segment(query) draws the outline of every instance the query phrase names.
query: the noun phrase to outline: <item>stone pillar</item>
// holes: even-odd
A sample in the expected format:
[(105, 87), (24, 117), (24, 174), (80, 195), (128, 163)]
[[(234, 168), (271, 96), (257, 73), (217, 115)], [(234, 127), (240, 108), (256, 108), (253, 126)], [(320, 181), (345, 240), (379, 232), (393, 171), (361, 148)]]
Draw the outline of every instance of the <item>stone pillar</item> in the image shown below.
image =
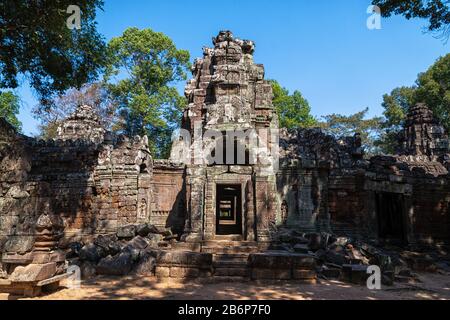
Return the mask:
[(204, 204), (205, 208), (204, 213), (204, 236), (205, 240), (213, 240), (215, 236), (216, 232), (216, 188), (214, 180), (210, 176), (205, 186), (205, 200)]
[(315, 208), (312, 195), (313, 191), (313, 175), (311, 171), (306, 171), (306, 170), (301, 173), (301, 184), (298, 191), (298, 197), (299, 219), (299, 226), (302, 230), (307, 231), (315, 231), (315, 221), (314, 210)]
[(258, 242), (265, 242), (270, 241), (270, 227), (269, 212), (269, 208), (268, 204), (269, 200), (268, 194), (269, 190), (268, 185), (268, 177), (256, 177), (255, 186), (256, 210), (257, 239)]
[(187, 168), (187, 191), (188, 189), (187, 199), (190, 199), (188, 203), (188, 211), (190, 215), (186, 221), (185, 232), (182, 239), (188, 242), (195, 242), (203, 240), (203, 229), (204, 207), (205, 194), (206, 174), (205, 168), (201, 167), (193, 167), (195, 166)]
[(255, 235), (255, 220), (254, 197), (254, 185), (252, 179), (251, 179), (247, 181), (245, 193), (246, 197), (245, 201), (246, 205), (245, 222), (245, 230), (246, 234), (245, 234), (247, 242), (248, 241), (254, 241), (256, 240)]

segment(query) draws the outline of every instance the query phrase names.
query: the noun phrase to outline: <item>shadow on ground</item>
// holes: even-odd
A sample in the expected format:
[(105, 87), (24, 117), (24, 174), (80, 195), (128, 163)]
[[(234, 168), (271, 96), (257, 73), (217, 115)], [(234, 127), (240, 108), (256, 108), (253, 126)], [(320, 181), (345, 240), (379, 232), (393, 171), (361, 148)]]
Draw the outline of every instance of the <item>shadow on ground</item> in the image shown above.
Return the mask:
[(179, 282), (158, 281), (154, 278), (132, 277), (115, 278), (105, 277), (98, 277), (92, 280), (84, 281), (79, 289), (71, 289), (63, 288), (56, 292), (47, 296), (40, 297), (39, 299), (52, 300), (121, 300), (125, 299), (142, 300), (160, 299), (173, 300), (224, 300), (228, 299), (237, 300), (408, 300), (412, 299), (435, 300), (450, 300), (450, 275), (423, 274), (421, 276), (422, 283), (418, 285), (409, 285), (403, 284), (392, 287), (384, 287), (380, 290), (369, 290), (365, 287), (352, 285), (335, 281), (322, 281), (317, 285), (304, 284), (296, 282), (274, 282), (256, 283), (252, 282), (226, 283), (213, 283), (207, 284), (196, 282), (183, 283)]

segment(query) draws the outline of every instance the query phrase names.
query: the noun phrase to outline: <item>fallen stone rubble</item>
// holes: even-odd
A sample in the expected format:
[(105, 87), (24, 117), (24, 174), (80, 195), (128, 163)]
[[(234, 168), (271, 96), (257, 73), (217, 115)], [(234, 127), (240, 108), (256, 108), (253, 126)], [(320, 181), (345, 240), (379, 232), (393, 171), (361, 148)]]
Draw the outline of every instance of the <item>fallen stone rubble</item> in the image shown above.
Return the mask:
[[(419, 282), (416, 272), (450, 272), (450, 255), (444, 250), (426, 251), (412, 250), (391, 246), (378, 246), (348, 237), (338, 237), (329, 233), (304, 233), (282, 227), (276, 234), (277, 241), (269, 247), (267, 252), (248, 254), (248, 261), (241, 266), (248, 269), (242, 273), (255, 280), (264, 279), (313, 279), (317, 278), (329, 280), (334, 279), (364, 285), (370, 275), (367, 272), (369, 266), (379, 266), (382, 273), (382, 284), (390, 286), (397, 282), (410, 284)], [(74, 242), (67, 246), (67, 257), (71, 265), (78, 265), (84, 279), (97, 275), (123, 276), (128, 274), (166, 278), (207, 278), (216, 275), (214, 270), (213, 255), (209, 253), (194, 252), (189, 250), (179, 250), (184, 244), (177, 241), (178, 237), (167, 230), (148, 224), (122, 226), (114, 235), (100, 235), (89, 243)], [(303, 264), (298, 266), (297, 260)]]
[(177, 235), (173, 235), (168, 229), (161, 229), (149, 224), (140, 224), (123, 226), (113, 235), (100, 235), (92, 241), (88, 243), (75, 242), (71, 243), (67, 246), (67, 258), (70, 264), (79, 266), (81, 270), (81, 274), (84, 279), (89, 278), (95, 275), (102, 275), (121, 276), (131, 274), (147, 276), (151, 276), (155, 274), (156, 262), (158, 255), (164, 249), (170, 249), (172, 244), (176, 241)]
[(288, 229), (281, 229), (277, 234), (277, 243), (272, 245), (271, 249), (312, 255), (317, 259), (317, 271), (319, 278), (341, 280), (357, 284), (365, 284), (369, 276), (367, 272), (369, 266), (379, 266), (382, 273), (382, 285), (392, 285), (396, 282), (407, 283), (415, 283), (419, 281), (416, 272), (435, 272), (446, 273), (450, 272), (450, 254), (445, 250), (441, 249), (429, 250), (431, 248), (410, 250), (393, 246), (377, 246), (348, 237), (340, 237), (327, 233), (303, 233)]

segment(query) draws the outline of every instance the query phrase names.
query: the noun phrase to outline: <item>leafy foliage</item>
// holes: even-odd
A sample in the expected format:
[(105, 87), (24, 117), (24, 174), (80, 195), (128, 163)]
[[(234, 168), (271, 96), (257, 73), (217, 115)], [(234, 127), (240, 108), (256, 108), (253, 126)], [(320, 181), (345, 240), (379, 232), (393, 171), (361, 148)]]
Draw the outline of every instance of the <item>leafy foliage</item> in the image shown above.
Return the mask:
[(5, 119), (19, 131), (21, 131), (22, 123), (18, 120), (17, 116), (19, 113), (20, 106), (20, 102), (19, 97), (12, 92), (8, 91), (0, 92), (0, 117)]
[(437, 32), (447, 40), (450, 33), (450, 12), (449, 1), (437, 0), (373, 0), (372, 4), (379, 6), (381, 10), (382, 16), (387, 17), (391, 16), (392, 14), (399, 15), (403, 15), (406, 19), (417, 18), (427, 19), (429, 21), (428, 30), (432, 32)]
[[(129, 28), (119, 37), (112, 39), (108, 45), (108, 55), (109, 61), (105, 79), (108, 83), (111, 96), (117, 105), (119, 114), (122, 120), (118, 125), (118, 129), (129, 136), (147, 134), (152, 144), (152, 150), (157, 157), (166, 157), (170, 149), (170, 140), (172, 131), (178, 127), (182, 111), (186, 105), (186, 99), (180, 96), (173, 84), (178, 81), (186, 79), (186, 72), (190, 67), (188, 51), (178, 50), (170, 38), (162, 33), (155, 32), (150, 29)], [(117, 81), (113, 81), (112, 77), (117, 77)]]
[(75, 4), (70, 0), (1, 0), (0, 8), (0, 88), (16, 88), (20, 85), (18, 76), (26, 76), (44, 104), (48, 103), (53, 93), (60, 93), (71, 87), (79, 88), (85, 83), (90, 82), (96, 78), (104, 60), (105, 46), (102, 38), (96, 30), (95, 18), (97, 9), (102, 8), (103, 0), (80, 0), (75, 2), (81, 8), (81, 30), (72, 30), (67, 27), (67, 19), (71, 16), (67, 11), (68, 6)]
[(291, 96), (288, 90), (284, 88), (275, 80), (271, 80), (272, 87), (274, 96), (273, 100), (273, 104), (277, 111), (279, 116), (279, 123), (280, 127), (289, 129), (313, 127), (313, 126), (317, 125), (317, 120), (310, 114), (311, 110), (308, 102), (299, 91), (295, 91)]
[(375, 142), (380, 132), (381, 117), (376, 117), (367, 119), (368, 108), (363, 110), (352, 115), (347, 116), (339, 114), (332, 114), (323, 117), (326, 122), (321, 123), (321, 127), (329, 133), (337, 138), (348, 136), (353, 136), (357, 133), (361, 134), (362, 143), (368, 153), (375, 153), (376, 151)]
[(417, 82), (417, 88), (415, 92), (415, 102), (424, 102), (431, 108), (435, 115), (450, 133), (450, 54), (447, 55), (437, 60), (426, 72), (419, 75)]
[(426, 72), (419, 74), (418, 78), (415, 85), (411, 87), (402, 87), (394, 89), (391, 93), (384, 96), (383, 99), (384, 116), (385, 118), (382, 125), (383, 131), (380, 139), (377, 143), (385, 153), (392, 153), (396, 151), (398, 136), (401, 130), (407, 115), (409, 108), (417, 103), (424, 102), (433, 112), (435, 116), (444, 126), (450, 132), (450, 53), (436, 61)]

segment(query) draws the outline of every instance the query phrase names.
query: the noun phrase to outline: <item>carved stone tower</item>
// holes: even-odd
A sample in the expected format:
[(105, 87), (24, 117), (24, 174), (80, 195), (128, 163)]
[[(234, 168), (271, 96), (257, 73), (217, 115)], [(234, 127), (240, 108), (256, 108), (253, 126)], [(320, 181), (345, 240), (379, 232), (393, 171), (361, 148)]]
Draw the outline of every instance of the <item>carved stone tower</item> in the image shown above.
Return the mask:
[(78, 107), (73, 114), (68, 117), (58, 128), (58, 137), (63, 140), (76, 140), (81, 139), (90, 141), (94, 143), (101, 143), (104, 141), (104, 137), (106, 130), (101, 126), (101, 122), (98, 116), (94, 111), (92, 107), (87, 105), (83, 105)]
[(269, 240), (271, 225), (275, 222), (278, 205), (276, 198), (275, 169), (277, 165), (278, 135), (278, 119), (272, 103), (273, 94), (271, 84), (264, 79), (264, 66), (254, 63), (253, 56), (255, 45), (252, 41), (236, 39), (230, 31), (222, 31), (213, 40), (214, 48), (204, 48), (204, 58), (196, 60), (193, 66), (193, 79), (188, 82), (185, 92), (190, 104), (184, 113), (182, 128), (190, 135), (182, 142), (175, 143), (172, 151), (172, 160), (187, 163), (186, 183), (188, 216), (186, 222), (184, 238), (188, 241), (230, 239), (265, 242)]
[(412, 108), (409, 113), (405, 124), (404, 139), (404, 151), (410, 155), (420, 155), (432, 157), (437, 156), (438, 157), (449, 152), (449, 141), (444, 128), (435, 118), (432, 111), (423, 103), (419, 103)]

